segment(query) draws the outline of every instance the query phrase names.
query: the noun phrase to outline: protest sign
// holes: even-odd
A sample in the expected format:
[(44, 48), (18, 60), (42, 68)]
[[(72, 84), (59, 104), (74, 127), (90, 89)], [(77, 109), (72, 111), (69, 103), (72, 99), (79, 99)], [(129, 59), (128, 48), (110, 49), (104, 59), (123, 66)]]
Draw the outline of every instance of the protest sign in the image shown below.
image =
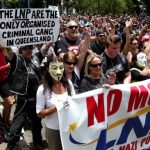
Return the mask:
[(112, 86), (108, 89), (99, 89), (77, 95), (67, 100), (68, 102), (67, 107), (62, 104), (57, 104), (60, 128), (61, 137), (63, 146), (63, 150), (78, 150), (76, 149), (85, 150), (141, 150), (150, 146), (150, 134), (149, 136), (150, 128), (150, 80), (140, 82), (131, 84), (116, 85)]
[(60, 28), (58, 7), (49, 7), (51, 8), (43, 9), (29, 9), (31, 8), (23, 9), (4, 9), (0, 10), (0, 43), (1, 45), (6, 47), (13, 46), (30, 45), (50, 42), (54, 42), (57, 41), (57, 40), (59, 33)]

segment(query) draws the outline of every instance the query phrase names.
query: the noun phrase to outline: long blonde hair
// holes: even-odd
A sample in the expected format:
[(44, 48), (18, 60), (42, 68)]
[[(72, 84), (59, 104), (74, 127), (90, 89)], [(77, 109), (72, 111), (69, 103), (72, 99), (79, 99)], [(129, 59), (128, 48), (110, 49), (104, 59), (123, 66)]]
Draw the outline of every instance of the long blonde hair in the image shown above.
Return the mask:
[[(86, 59), (85, 68), (84, 67), (84, 72), (86, 76), (89, 76), (89, 66), (92, 60), (96, 57), (100, 59), (101, 60), (102, 60), (101, 56), (96, 54), (97, 53), (90, 53)], [(102, 66), (101, 69), (101, 74), (103, 74), (102, 70)]]

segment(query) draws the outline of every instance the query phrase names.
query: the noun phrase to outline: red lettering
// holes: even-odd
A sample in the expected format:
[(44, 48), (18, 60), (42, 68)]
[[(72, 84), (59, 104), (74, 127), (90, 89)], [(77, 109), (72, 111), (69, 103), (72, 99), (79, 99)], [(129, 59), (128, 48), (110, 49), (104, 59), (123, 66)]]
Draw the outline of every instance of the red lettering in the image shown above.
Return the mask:
[(103, 94), (104, 93), (98, 95), (98, 99), (97, 104), (93, 96), (89, 97), (86, 98), (87, 107), (88, 115), (88, 126), (90, 126), (94, 125), (94, 116), (95, 116), (98, 123), (105, 121), (104, 103)]
[(125, 146), (121, 146), (120, 145), (119, 150), (125, 150)]
[[(150, 84), (149, 82), (147, 86), (148, 88), (150, 91)], [(148, 104), (149, 106), (150, 104), (150, 97), (149, 95)]]
[(135, 142), (131, 142), (131, 150), (137, 150), (137, 142), (139, 141), (133, 141)]
[(120, 146), (119, 149), (120, 150), (132, 150), (130, 148), (130, 144), (128, 144), (124, 146)]
[(150, 136), (143, 138), (141, 142), (141, 147), (143, 147), (145, 145), (150, 143)]
[(150, 84), (149, 82), (147, 86), (148, 88), (150, 91)]
[(148, 104), (149, 106), (150, 104), (150, 97), (149, 95)]
[(109, 116), (117, 112), (119, 108), (121, 102), (122, 96), (122, 92), (120, 90), (116, 89), (115, 90), (111, 90), (108, 94), (107, 99), (107, 107), (108, 111), (107, 109), (108, 116)]
[(130, 148), (130, 144), (127, 144), (126, 150), (132, 150)]
[(139, 86), (139, 90), (138, 87), (134, 86), (135, 87), (131, 87), (131, 92), (129, 100), (128, 108), (128, 112), (132, 112), (130, 111), (135, 110), (139, 108), (143, 108), (145, 106), (149, 93), (148, 95), (148, 90), (147, 90), (143, 85)]

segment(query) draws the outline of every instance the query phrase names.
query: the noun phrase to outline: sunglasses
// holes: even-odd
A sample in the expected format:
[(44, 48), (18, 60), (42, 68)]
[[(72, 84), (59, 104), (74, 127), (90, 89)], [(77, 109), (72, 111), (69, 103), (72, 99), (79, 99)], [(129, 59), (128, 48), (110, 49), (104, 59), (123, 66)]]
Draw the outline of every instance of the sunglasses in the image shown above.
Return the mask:
[(67, 28), (72, 29), (78, 29), (78, 26), (70, 26)]
[(90, 67), (96, 68), (102, 66), (102, 63), (97, 63), (99, 64), (90, 64)]
[(76, 62), (70, 62), (66, 61), (64, 62), (68, 65), (76, 65), (78, 63)]
[(105, 35), (97, 35), (100, 37), (105, 37)]

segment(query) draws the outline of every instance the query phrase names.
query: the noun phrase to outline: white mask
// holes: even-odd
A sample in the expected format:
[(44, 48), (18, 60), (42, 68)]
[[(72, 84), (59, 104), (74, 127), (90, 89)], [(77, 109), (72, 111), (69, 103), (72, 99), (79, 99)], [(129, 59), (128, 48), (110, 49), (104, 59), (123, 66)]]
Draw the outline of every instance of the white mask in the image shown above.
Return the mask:
[(59, 81), (61, 80), (64, 72), (64, 66), (63, 62), (51, 62), (49, 65), (49, 72), (51, 76), (54, 80)]
[(144, 68), (147, 64), (147, 57), (145, 53), (141, 52), (138, 54), (137, 55), (137, 62), (138, 66), (143, 67)]

